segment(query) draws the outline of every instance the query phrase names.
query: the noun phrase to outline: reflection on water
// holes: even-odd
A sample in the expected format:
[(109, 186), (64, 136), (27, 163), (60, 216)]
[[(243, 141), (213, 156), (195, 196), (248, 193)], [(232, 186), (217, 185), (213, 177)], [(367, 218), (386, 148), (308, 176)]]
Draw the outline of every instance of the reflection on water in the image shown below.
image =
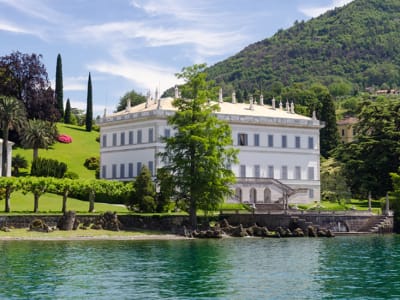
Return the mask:
[(350, 299), (365, 299), (400, 298), (400, 239), (396, 236), (369, 236), (367, 237), (339, 237), (332, 239), (293, 238), (289, 239), (268, 239), (246, 238), (215, 240), (151, 241), (107, 241), (41, 242), (15, 241), (0, 242), (0, 283), (0, 299), (289, 299)]

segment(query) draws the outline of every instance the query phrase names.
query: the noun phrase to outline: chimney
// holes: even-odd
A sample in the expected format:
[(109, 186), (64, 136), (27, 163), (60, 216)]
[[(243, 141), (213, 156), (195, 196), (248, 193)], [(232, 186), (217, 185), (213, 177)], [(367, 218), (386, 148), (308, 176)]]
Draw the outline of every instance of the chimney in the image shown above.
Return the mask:
[(264, 106), (264, 101), (263, 94), (261, 94), (260, 97), (260, 105)]
[(250, 105), (249, 109), (252, 110), (254, 110), (253, 101), (253, 96), (250, 96), (250, 100), (248, 101), (250, 101)]
[(223, 102), (223, 97), (222, 88), (220, 88), (219, 91), (219, 97), (218, 102), (221, 103)]
[(175, 87), (175, 93), (174, 97), (175, 99), (179, 98), (179, 90), (177, 84)]
[(147, 95), (146, 103), (145, 108), (148, 108), (149, 104), (150, 106), (151, 97), (150, 90), (148, 90)]
[(275, 111), (276, 107), (276, 102), (274, 96), (272, 99), (272, 109), (274, 109)]
[(235, 104), (236, 104), (236, 94), (234, 90), (232, 93), (232, 103)]
[(129, 97), (127, 100), (126, 111), (129, 111), (131, 107), (131, 100)]
[(295, 112), (295, 108), (294, 110), (295, 106), (294, 108), (294, 103), (292, 100), (291, 105), (291, 113), (294, 114)]

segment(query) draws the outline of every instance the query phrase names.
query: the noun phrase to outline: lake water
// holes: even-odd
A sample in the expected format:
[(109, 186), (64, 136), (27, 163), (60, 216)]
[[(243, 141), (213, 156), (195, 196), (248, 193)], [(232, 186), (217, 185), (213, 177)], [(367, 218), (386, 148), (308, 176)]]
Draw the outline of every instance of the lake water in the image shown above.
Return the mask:
[(262, 239), (256, 238), (231, 238), (219, 240), (139, 241), (70, 241), (66, 242), (12, 241), (0, 241), (0, 299), (377, 299), (400, 298), (400, 235), (321, 238)]

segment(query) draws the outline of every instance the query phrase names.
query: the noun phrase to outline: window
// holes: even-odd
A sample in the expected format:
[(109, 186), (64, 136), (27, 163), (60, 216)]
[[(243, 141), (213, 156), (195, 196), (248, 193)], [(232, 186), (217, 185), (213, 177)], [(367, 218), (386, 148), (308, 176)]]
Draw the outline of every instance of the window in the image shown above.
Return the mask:
[(314, 167), (308, 167), (308, 180), (314, 180)]
[(142, 143), (142, 132), (143, 131), (139, 130), (137, 132), (137, 143), (140, 144)]
[(164, 136), (165, 138), (169, 138), (170, 136), (170, 129), (166, 128), (165, 130), (164, 128)]
[(282, 148), (287, 148), (287, 137), (288, 136), (284, 135), (282, 137)]
[(270, 178), (274, 178), (274, 166), (268, 166), (268, 177)]
[(120, 178), (125, 178), (125, 164), (120, 164)]
[(259, 134), (254, 134), (254, 146), (260, 146), (260, 138)]
[(117, 176), (117, 166), (118, 165), (114, 164), (112, 166), (112, 178), (116, 178)]
[(134, 135), (133, 131), (129, 131), (129, 143), (131, 146), (134, 142)]
[(342, 128), (341, 133), (342, 137), (346, 136), (345, 135), (345, 130), (343, 129)]
[(287, 166), (282, 166), (281, 173), (281, 179), (288, 179), (287, 168)]
[(295, 148), (299, 148), (297, 149), (301, 148), (301, 143), (300, 136), (296, 136), (295, 139)]
[(107, 171), (106, 165), (103, 165), (102, 168), (102, 176), (100, 177), (105, 178), (107, 178), (106, 170)]
[(246, 176), (246, 166), (244, 165), (240, 165), (240, 177), (245, 178)]
[(301, 180), (301, 168), (300, 166), (296, 166), (295, 169), (295, 179), (297, 180)]
[(314, 198), (314, 190), (313, 189), (309, 189), (309, 198), (312, 199)]
[(137, 165), (137, 176), (139, 176), (141, 172), (142, 167), (142, 163), (140, 162), (138, 162)]
[(148, 142), (151, 143), (153, 142), (153, 128), (149, 128), (148, 133), (149, 137), (148, 138)]
[(121, 145), (125, 145), (125, 132), (121, 132), (120, 137), (120, 143)]
[(309, 137), (308, 140), (308, 148), (310, 149), (314, 149), (314, 138), (313, 137)]
[(247, 146), (248, 144), (248, 138), (247, 134), (241, 133), (239, 133), (238, 136), (238, 145), (243, 146)]
[(148, 163), (148, 167), (150, 171), (151, 176), (155, 175), (153, 173), (153, 161), (149, 161)]
[(268, 134), (268, 147), (273, 147), (274, 145), (274, 136), (270, 134), (269, 136)]
[(102, 147), (107, 147), (107, 136), (105, 133), (102, 137)]
[(116, 146), (117, 144), (117, 134), (115, 133), (113, 133), (113, 146)]
[(260, 178), (260, 167), (259, 165), (255, 165), (254, 168), (254, 177), (256, 178)]
[(133, 163), (129, 163), (128, 166), (128, 176), (129, 178), (133, 178), (134, 177), (133, 172)]

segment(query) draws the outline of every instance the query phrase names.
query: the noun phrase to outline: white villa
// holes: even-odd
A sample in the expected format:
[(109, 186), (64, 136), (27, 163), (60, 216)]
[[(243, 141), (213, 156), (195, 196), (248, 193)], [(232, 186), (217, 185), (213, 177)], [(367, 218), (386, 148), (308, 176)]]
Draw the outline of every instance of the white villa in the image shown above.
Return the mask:
[[(236, 195), (226, 201), (231, 202), (246, 202), (258, 204), (282, 204), (286, 207), (290, 204), (320, 202), (320, 164), (319, 131), (324, 125), (319, 120), (294, 113), (294, 103), (285, 102), (285, 107), (273, 99), (271, 105), (265, 105), (262, 95), (258, 102), (250, 98), (250, 103), (237, 103), (234, 92), (230, 102), (223, 102), (221, 89), (218, 101), (221, 110), (216, 113), (219, 118), (228, 122), (231, 126), (234, 144), (240, 151), (238, 155), (239, 164), (230, 166), (237, 177), (237, 183), (232, 187)], [(147, 165), (153, 175), (161, 165), (161, 161), (157, 154), (163, 151), (164, 145), (160, 137), (174, 134), (173, 130), (167, 123), (167, 117), (175, 113), (176, 109), (172, 105), (173, 98), (157, 98), (157, 92), (154, 100), (148, 95), (147, 102), (131, 107), (129, 102), (125, 110), (109, 115), (105, 115), (99, 121), (101, 141), (100, 160), (101, 167), (100, 177), (106, 179), (130, 180), (138, 175), (143, 165)], [(176, 88), (175, 97), (180, 96)]]
[[(11, 142), (8, 142), (8, 150), (7, 161), (8, 165), (7, 172), (7, 176), (11, 176), (11, 172), (12, 156), (12, 146), (15, 144)], [(2, 161), (2, 157), (3, 153), (2, 154), (3, 139), (0, 139), (0, 162), (1, 162)], [(2, 164), (0, 163), (0, 176), (1, 178), (2, 170)]]

